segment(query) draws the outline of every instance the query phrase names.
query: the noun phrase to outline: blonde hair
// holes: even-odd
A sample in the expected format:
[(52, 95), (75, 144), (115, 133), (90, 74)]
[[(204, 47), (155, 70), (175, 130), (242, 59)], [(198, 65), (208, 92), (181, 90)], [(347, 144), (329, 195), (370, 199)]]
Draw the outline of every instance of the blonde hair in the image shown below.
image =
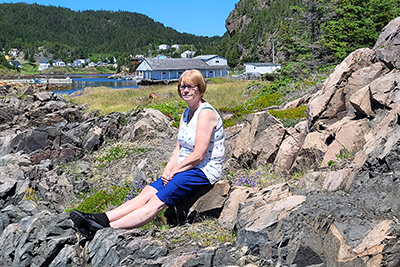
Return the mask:
[(189, 69), (184, 72), (179, 79), (178, 86), (178, 93), (180, 97), (182, 97), (180, 89), (181, 84), (186, 83), (184, 84), (189, 83), (197, 85), (198, 88), (201, 96), (203, 96), (207, 88), (207, 85), (205, 80), (201, 72), (196, 69)]

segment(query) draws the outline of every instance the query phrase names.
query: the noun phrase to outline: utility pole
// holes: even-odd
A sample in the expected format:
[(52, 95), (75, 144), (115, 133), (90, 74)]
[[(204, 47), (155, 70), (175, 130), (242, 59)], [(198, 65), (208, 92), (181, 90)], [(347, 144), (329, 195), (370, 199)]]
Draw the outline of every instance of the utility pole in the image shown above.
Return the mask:
[(148, 47), (148, 57), (151, 57), (151, 44), (149, 44)]
[(272, 39), (272, 63), (275, 64), (274, 53), (274, 39)]

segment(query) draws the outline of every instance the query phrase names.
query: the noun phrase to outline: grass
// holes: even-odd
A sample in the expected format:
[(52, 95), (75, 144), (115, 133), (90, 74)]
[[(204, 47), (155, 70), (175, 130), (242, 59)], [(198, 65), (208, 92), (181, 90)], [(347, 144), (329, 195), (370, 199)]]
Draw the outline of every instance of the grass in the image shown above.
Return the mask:
[[(105, 212), (109, 210), (110, 206), (119, 206), (125, 202), (130, 200), (136, 197), (141, 191), (145, 187), (142, 185), (136, 184), (133, 188), (127, 185), (122, 187), (114, 186), (107, 190), (100, 190), (92, 192), (91, 196), (85, 198), (82, 194), (77, 196), (78, 200), (83, 198), (83, 202), (73, 209), (88, 213), (98, 213)], [(166, 218), (164, 215), (166, 209), (163, 209), (151, 222), (139, 228), (144, 229), (156, 229), (165, 230), (169, 229)], [(30, 199), (34, 198), (34, 191), (30, 190), (26, 192), (26, 199)], [(69, 212), (73, 208), (69, 208), (65, 211)]]
[[(111, 205), (115, 206), (119, 206), (125, 201), (127, 196), (132, 189), (128, 186), (120, 187), (114, 186), (107, 190), (101, 190), (94, 192), (93, 191), (91, 196), (85, 198), (84, 201), (75, 208), (74, 209), (84, 212), (89, 213), (99, 213), (107, 211)], [(73, 208), (65, 210), (69, 211)]]
[[(177, 94), (177, 84), (171, 84), (169, 85), (158, 85), (143, 87), (136, 89), (113, 89), (105, 87), (97, 87), (89, 89), (74, 95), (67, 96), (65, 97), (79, 104), (89, 104), (88, 111), (99, 110), (101, 116), (113, 112), (124, 112), (144, 106), (149, 106), (164, 103), (169, 103), (173, 104), (182, 101)], [(229, 81), (222, 83), (210, 83), (203, 98), (217, 109), (229, 106), (236, 106), (252, 96), (242, 96), (250, 81)], [(148, 99), (152, 93), (156, 94), (159, 98)]]
[(137, 154), (146, 152), (148, 150), (144, 148), (136, 147), (130, 143), (128, 144), (116, 143), (96, 153), (95, 160), (95, 165), (97, 168), (101, 168), (114, 161), (125, 157), (129, 153), (133, 153)]
[(240, 186), (251, 187), (268, 187), (268, 186), (284, 182), (286, 180), (282, 176), (277, 173), (273, 164), (266, 163), (260, 160), (254, 168), (240, 170), (236, 173), (232, 172), (229, 174), (228, 179), (233, 182), (233, 184)]
[[(185, 244), (189, 243), (191, 244), (195, 243), (203, 247), (207, 247), (218, 246), (219, 244), (231, 242), (236, 238), (234, 232), (230, 230), (225, 229), (219, 226), (217, 219), (205, 219), (201, 222), (192, 224), (187, 228), (182, 230), (182, 233), (168, 240), (174, 244)], [(159, 239), (164, 240), (167, 238), (167, 232), (165, 233), (160, 233), (158, 237)]]
[(307, 114), (306, 113), (307, 107), (308, 106), (305, 105), (294, 108), (285, 110), (270, 110), (269, 113), (275, 117), (279, 118), (281, 121), (284, 127), (289, 127), (294, 126), (299, 122), (306, 119)]

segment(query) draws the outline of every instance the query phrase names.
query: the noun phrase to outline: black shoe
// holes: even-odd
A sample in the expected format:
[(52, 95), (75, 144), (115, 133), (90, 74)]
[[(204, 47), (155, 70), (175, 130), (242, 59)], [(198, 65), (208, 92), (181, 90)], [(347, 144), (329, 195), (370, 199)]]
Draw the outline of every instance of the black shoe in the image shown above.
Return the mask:
[(89, 241), (93, 239), (94, 235), (95, 234), (90, 231), (84, 228), (79, 227), (75, 227), (75, 230), (83, 237), (87, 240)]
[(97, 222), (95, 217), (91, 214), (85, 213), (80, 212), (76, 210), (71, 210), (70, 215), (71, 220), (73, 221), (77, 229), (78, 228), (82, 228), (88, 230), (93, 233), (94, 233), (99, 230), (104, 228), (106, 227)]

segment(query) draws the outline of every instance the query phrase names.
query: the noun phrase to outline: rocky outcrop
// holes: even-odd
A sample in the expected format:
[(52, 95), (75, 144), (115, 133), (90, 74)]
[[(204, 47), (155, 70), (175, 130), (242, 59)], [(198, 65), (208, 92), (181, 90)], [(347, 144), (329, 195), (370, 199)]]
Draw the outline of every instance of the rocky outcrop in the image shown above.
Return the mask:
[[(84, 243), (76, 234), (65, 210), (76, 198), (75, 194), (87, 191), (129, 183), (133, 186), (147, 184), (159, 176), (175, 142), (176, 129), (172, 127), (169, 119), (156, 110), (148, 109), (99, 116), (95, 113), (84, 113), (84, 106), (77, 106), (50, 92), (40, 92), (31, 87), (1, 86), (0, 123), (0, 265), (11, 266), (296, 266), (354, 266), (358, 267), (399, 266), (400, 229), (398, 201), (400, 197), (400, 112), (396, 45), (400, 20), (395, 19), (384, 30), (373, 49), (364, 48), (353, 52), (338, 66), (323, 85), (296, 100), (281, 106), (287, 108), (307, 104), (307, 120), (287, 129), (266, 111), (249, 115), (245, 123), (226, 130), (227, 159), (224, 168), (224, 179), (166, 212), (167, 219), (176, 226), (166, 230), (124, 230), (106, 229), (98, 231), (92, 241)], [(236, 185), (231, 173), (248, 171), (267, 164), (273, 167), (282, 182), (259, 188)], [(105, 148), (126, 146), (126, 154), (108, 165), (101, 153)], [(214, 216), (218, 221), (217, 231), (211, 231), (211, 222), (197, 223), (204, 216)]]
[[(397, 206), (399, 173), (398, 169), (399, 121), (398, 87), (399, 79), (395, 47), (399, 28), (398, 17), (386, 27), (373, 49), (360, 49), (353, 52), (339, 65), (316, 93), (283, 106), (292, 107), (307, 100), (307, 125), (304, 131), (304, 122), (293, 129), (286, 129), (283, 138), (276, 142), (279, 150), (266, 146), (257, 149), (267, 149), (274, 152), (268, 161), (274, 164), (283, 175), (305, 173), (295, 187), (290, 190), (292, 194), (305, 196), (305, 200), (298, 205), (290, 214), (269, 227), (253, 234), (256, 237), (247, 239), (248, 234), (241, 236), (241, 225), (239, 219), (234, 226), (238, 228), (238, 242), (254, 248), (257, 253), (268, 255), (267, 259), (274, 263), (283, 262), (300, 266), (396, 266), (400, 263), (392, 254), (397, 252), (399, 222), (398, 218), (399, 210)], [(249, 167), (264, 159), (254, 152), (252, 159), (247, 156), (252, 144), (256, 141), (257, 135), (249, 135), (261, 126), (256, 122), (251, 122), (239, 133), (238, 142), (241, 136), (245, 136), (246, 144), (241, 146), (237, 144), (236, 148), (244, 147), (248, 149), (236, 150), (233, 156), (238, 163), (246, 156)], [(268, 203), (258, 204), (252, 204), (254, 213), (256, 207), (267, 208)], [(271, 136), (267, 142), (273, 140), (273, 131), (267, 131), (265, 136)], [(240, 203), (240, 207), (245, 207), (247, 201), (252, 201), (249, 197)], [(227, 200), (226, 208), (232, 209), (231, 200)], [(271, 216), (271, 211), (261, 216), (265, 219)], [(236, 166), (231, 161), (230, 166)], [(280, 255), (273, 254), (281, 251)]]

